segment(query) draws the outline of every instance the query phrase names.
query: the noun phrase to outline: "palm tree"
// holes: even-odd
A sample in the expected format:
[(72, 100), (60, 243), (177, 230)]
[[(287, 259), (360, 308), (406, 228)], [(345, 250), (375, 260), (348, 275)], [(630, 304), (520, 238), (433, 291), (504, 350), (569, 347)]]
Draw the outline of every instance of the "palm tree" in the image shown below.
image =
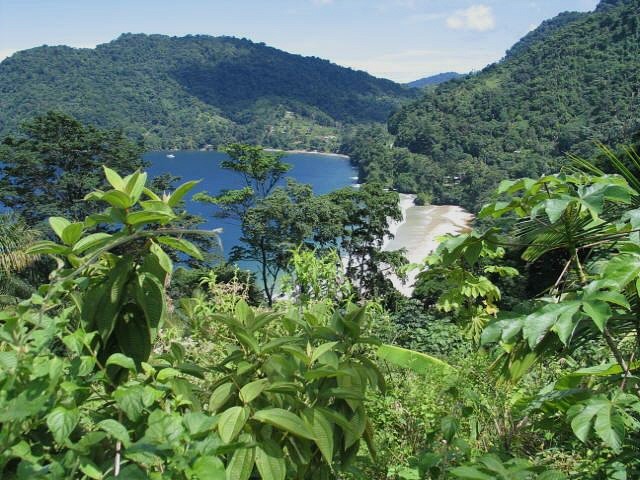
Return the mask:
[(0, 303), (14, 301), (16, 297), (26, 295), (34, 288), (23, 278), (19, 274), (24, 273), (38, 261), (39, 256), (26, 253), (28, 247), (42, 235), (39, 231), (30, 227), (19, 217), (11, 213), (1, 213), (0, 218)]

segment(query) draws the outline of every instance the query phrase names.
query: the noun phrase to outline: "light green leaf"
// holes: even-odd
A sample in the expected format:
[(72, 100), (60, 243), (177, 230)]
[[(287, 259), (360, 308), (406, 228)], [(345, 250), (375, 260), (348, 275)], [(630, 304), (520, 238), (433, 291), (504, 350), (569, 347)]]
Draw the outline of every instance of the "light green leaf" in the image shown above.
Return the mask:
[(49, 217), (48, 221), (51, 227), (58, 237), (61, 239), (63, 238), (63, 233), (65, 228), (69, 226), (72, 223), (61, 217)]
[(286, 476), (286, 465), (283, 452), (279, 445), (275, 442), (271, 440), (263, 440), (256, 448), (255, 462), (259, 473), (263, 480), (284, 480)]
[(448, 373), (452, 373), (456, 370), (445, 362), (432, 356), (427, 355), (423, 353), (414, 351), (391, 345), (380, 345), (377, 352), (377, 356), (382, 359), (394, 364), (400, 367), (409, 369), (420, 374)]
[(171, 274), (173, 270), (173, 263), (169, 256), (165, 253), (159, 245), (154, 242), (152, 242), (150, 250), (157, 258), (160, 265), (167, 273)]
[(73, 253), (80, 254), (85, 251), (97, 247), (101, 247), (107, 244), (113, 237), (109, 234), (102, 232), (91, 234), (77, 241), (73, 246)]
[(62, 240), (65, 244), (70, 246), (76, 243), (80, 238), (82, 234), (84, 228), (84, 224), (80, 222), (75, 222), (77, 223), (72, 223), (65, 227), (62, 234)]
[(127, 356), (121, 353), (114, 353), (108, 358), (106, 362), (106, 366), (113, 365), (117, 365), (129, 370), (134, 371), (136, 370), (135, 364), (134, 360)]
[(108, 203), (115, 208), (126, 209), (130, 208), (133, 204), (132, 199), (127, 194), (117, 190), (111, 190), (102, 194), (101, 200)]
[(60, 406), (53, 409), (47, 416), (46, 421), (47, 425), (55, 440), (59, 444), (65, 444), (69, 436), (77, 426), (80, 417), (78, 408), (69, 409)]
[(112, 187), (117, 190), (124, 191), (125, 185), (124, 181), (118, 173), (111, 169), (103, 165), (104, 172), (107, 180)]
[(229, 382), (221, 385), (215, 389), (211, 396), (209, 400), (209, 404), (208, 408), (210, 412), (214, 413), (224, 406), (225, 403), (230, 399), (235, 389), (234, 383)]
[(170, 247), (185, 253), (190, 256), (199, 260), (203, 260), (203, 256), (199, 249), (192, 243), (185, 239), (162, 236), (157, 238), (157, 241)]
[(212, 456), (202, 456), (195, 461), (192, 468), (192, 472), (196, 475), (198, 480), (226, 480), (226, 474), (224, 465), (219, 458)]
[(265, 389), (269, 383), (269, 379), (259, 379), (243, 386), (240, 391), (240, 398), (245, 404), (249, 403), (259, 396)]
[(179, 186), (173, 193), (170, 197), (167, 202), (170, 207), (175, 207), (190, 190), (201, 181), (189, 181)]
[(306, 439), (313, 440), (315, 439), (313, 432), (310, 429), (298, 416), (291, 412), (280, 408), (273, 408), (269, 409), (261, 410), (254, 414), (253, 419), (271, 425), (275, 427)]
[(248, 480), (252, 473), (255, 461), (255, 448), (241, 448), (235, 451), (226, 469), (226, 480)]
[(243, 428), (249, 417), (249, 409), (246, 407), (235, 406), (221, 413), (218, 423), (218, 430), (221, 438), (225, 443), (229, 443), (234, 440)]
[(125, 448), (129, 446), (130, 442), (130, 438), (126, 428), (119, 422), (113, 419), (107, 419), (98, 423), (97, 427), (107, 433), (112, 437), (117, 440), (121, 441)]
[(173, 368), (167, 367), (169, 368), (162, 368), (157, 375), (157, 380), (161, 382), (163, 382), (168, 379), (180, 376), (181, 372), (180, 371)]
[(311, 357), (310, 364), (313, 364), (317, 360), (323, 355), (328, 352), (332, 350), (339, 342), (335, 341), (333, 342), (329, 342), (322, 344), (315, 349)]

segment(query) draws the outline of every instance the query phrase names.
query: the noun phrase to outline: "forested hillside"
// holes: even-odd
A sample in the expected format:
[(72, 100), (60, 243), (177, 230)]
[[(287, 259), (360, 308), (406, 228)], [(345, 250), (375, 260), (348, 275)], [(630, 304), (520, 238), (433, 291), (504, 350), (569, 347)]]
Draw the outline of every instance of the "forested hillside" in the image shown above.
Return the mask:
[[(595, 150), (595, 140), (612, 145), (631, 139), (640, 127), (638, 112), (640, 105), (640, 0), (605, 1), (592, 13), (565, 13), (544, 23), (511, 48), (503, 60), (463, 79), (450, 81), (425, 92), (421, 99), (403, 108), (389, 120), (389, 131), (395, 136), (394, 145), (425, 156), (421, 161), (394, 165), (395, 171), (391, 174), (389, 168), (381, 169), (387, 176), (387, 182), (399, 187), (398, 178), (403, 175), (412, 176), (416, 190), (431, 194), (438, 202), (464, 204), (467, 208), (478, 209), (494, 185), (504, 178), (552, 172), (559, 166), (568, 152), (588, 156)], [(354, 158), (368, 162), (351, 147)], [(386, 159), (396, 154), (389, 150)]]
[(286, 148), (334, 148), (342, 125), (365, 122), (383, 122), (402, 99), (409, 98), (416, 93), (388, 80), (378, 79), (363, 72), (341, 67), (319, 58), (294, 55), (244, 39), (204, 36), (171, 37), (160, 35), (124, 34), (115, 40), (92, 49), (79, 49), (62, 46), (44, 46), (19, 52), (0, 63), (0, 95), (3, 99), (0, 114), (0, 135), (12, 131), (21, 121), (51, 109), (64, 111), (83, 121), (110, 128), (121, 128), (129, 135), (142, 138), (148, 148), (171, 147), (196, 147), (239, 140)]
[(423, 88), (427, 86), (440, 84), (449, 80), (461, 77), (464, 75), (454, 72), (445, 72), (434, 75), (421, 78), (408, 83), (406, 85), (413, 88)]

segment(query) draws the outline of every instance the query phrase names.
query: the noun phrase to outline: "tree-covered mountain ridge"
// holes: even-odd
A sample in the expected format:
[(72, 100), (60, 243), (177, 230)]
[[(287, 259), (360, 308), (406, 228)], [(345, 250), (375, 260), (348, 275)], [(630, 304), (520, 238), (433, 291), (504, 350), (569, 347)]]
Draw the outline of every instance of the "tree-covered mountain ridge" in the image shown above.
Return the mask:
[(469, 208), (478, 208), (495, 185), (504, 178), (538, 174), (553, 171), (571, 153), (587, 157), (594, 152), (596, 140), (611, 145), (631, 142), (640, 128), (640, 62), (640, 0), (609, 0), (603, 2), (592, 12), (582, 13), (568, 12), (544, 22), (510, 49), (502, 60), (464, 78), (450, 81), (423, 92), (422, 98), (402, 108), (392, 116), (388, 124), (394, 145), (426, 157), (421, 161), (406, 162), (395, 166), (394, 179), (411, 175), (415, 181), (417, 191), (431, 194), (438, 202), (463, 204)]
[(216, 145), (234, 140), (249, 141), (282, 148), (335, 148), (343, 125), (384, 121), (402, 101), (415, 95), (412, 91), (389, 80), (376, 78), (364, 72), (342, 67), (320, 58), (296, 55), (244, 39), (198, 35), (179, 37), (139, 34), (124, 34), (115, 40), (92, 49), (61, 46), (43, 46), (18, 52), (0, 63), (0, 96), (3, 106), (0, 112), (0, 134), (11, 132), (23, 120), (52, 109), (72, 114), (80, 120), (108, 128), (121, 128), (132, 136), (141, 138), (148, 148), (199, 147), (208, 144)]

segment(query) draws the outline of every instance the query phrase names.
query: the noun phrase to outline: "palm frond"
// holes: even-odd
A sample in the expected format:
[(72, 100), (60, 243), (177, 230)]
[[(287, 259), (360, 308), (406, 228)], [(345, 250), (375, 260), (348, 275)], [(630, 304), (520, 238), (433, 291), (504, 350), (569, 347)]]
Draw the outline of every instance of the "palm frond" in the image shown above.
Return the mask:
[(38, 260), (38, 256), (26, 253), (26, 249), (37, 239), (41, 236), (39, 231), (31, 228), (20, 219), (14, 215), (10, 214), (0, 214), (0, 271), (4, 272), (8, 274), (24, 270)]

